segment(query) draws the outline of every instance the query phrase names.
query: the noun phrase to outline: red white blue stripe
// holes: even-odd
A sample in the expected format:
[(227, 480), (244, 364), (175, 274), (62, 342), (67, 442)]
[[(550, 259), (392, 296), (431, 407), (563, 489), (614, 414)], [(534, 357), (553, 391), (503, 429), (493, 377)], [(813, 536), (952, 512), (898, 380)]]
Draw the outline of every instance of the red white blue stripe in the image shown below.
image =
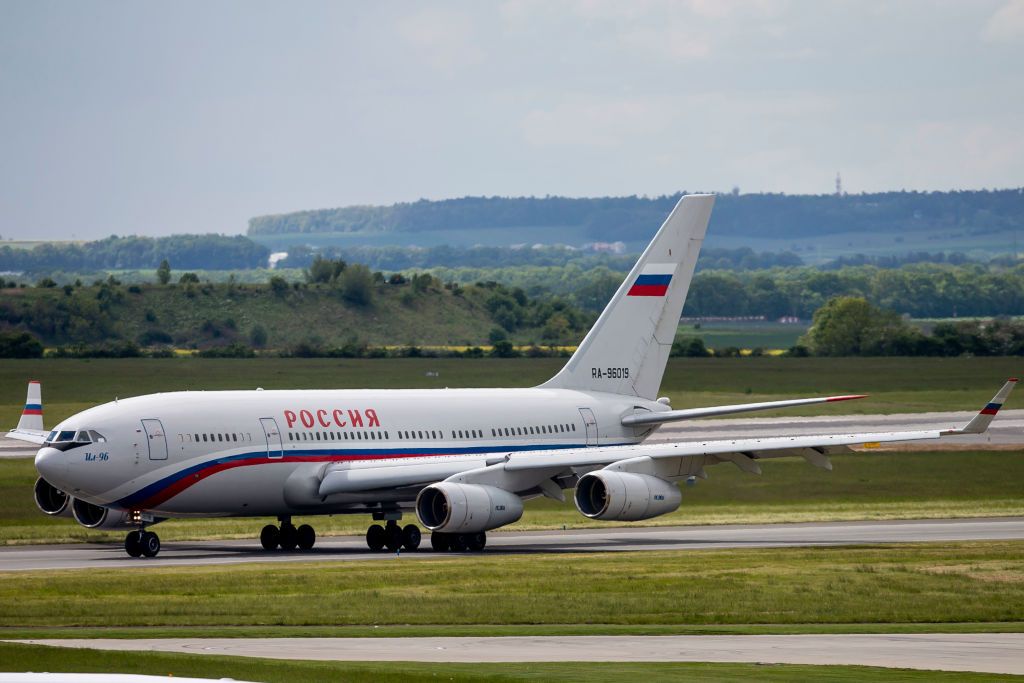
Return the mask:
[(673, 276), (677, 264), (646, 264), (630, 288), (626, 296), (649, 296), (660, 297), (665, 296)]

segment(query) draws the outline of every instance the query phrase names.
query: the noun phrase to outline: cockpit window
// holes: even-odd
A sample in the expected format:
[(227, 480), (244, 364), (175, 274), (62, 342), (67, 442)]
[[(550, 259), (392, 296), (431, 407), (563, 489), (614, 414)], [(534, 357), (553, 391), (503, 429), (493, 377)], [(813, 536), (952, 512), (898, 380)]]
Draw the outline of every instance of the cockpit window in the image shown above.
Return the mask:
[(106, 441), (105, 437), (94, 430), (78, 430), (77, 432), (72, 430), (54, 430), (47, 437), (43, 445), (49, 447), (64, 451), (93, 443), (101, 443)]

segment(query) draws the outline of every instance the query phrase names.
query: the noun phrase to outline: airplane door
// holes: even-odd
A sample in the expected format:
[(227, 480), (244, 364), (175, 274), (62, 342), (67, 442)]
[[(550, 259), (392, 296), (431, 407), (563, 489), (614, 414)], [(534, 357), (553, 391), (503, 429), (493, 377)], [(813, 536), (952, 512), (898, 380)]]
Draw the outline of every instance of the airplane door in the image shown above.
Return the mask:
[(261, 425), (265, 434), (267, 445), (267, 453), (269, 458), (279, 458), (283, 457), (283, 448), (282, 437), (274, 418), (260, 418)]
[(586, 432), (586, 446), (594, 446), (598, 445), (598, 427), (596, 419), (591, 409), (587, 408), (580, 408), (579, 410), (583, 419)]
[(143, 429), (147, 437), (147, 443), (150, 460), (166, 460), (168, 457), (168, 448), (165, 433), (161, 421), (157, 419), (141, 419)]

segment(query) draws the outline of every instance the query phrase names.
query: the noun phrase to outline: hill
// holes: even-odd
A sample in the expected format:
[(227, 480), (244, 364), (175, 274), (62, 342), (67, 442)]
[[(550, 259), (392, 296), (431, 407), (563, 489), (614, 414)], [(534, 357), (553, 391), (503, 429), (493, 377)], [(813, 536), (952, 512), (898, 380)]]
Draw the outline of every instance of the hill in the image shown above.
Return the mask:
[[(709, 245), (728, 248), (745, 246), (764, 251), (800, 251), (809, 255), (809, 262), (820, 262), (846, 254), (892, 254), (910, 251), (960, 251), (991, 255), (1009, 250), (1015, 239), (1014, 232), (1024, 227), (1024, 189), (936, 192), (895, 192), (847, 195), (720, 194), (709, 231)], [(580, 245), (595, 242), (623, 242), (631, 249), (637, 249), (648, 241), (680, 195), (655, 197), (545, 198), (468, 197), (441, 201), (422, 201), (385, 206), (355, 206), (251, 218), (247, 235), (273, 249), (303, 244), (314, 246), (382, 246), (399, 243), (428, 247), (443, 244), (496, 246), (527, 243)]]
[(236, 342), (284, 350), (302, 345), (333, 348), (348, 345), (486, 345), (494, 329), (500, 329), (514, 342), (554, 343), (578, 340), (591, 318), (558, 300), (530, 300), (520, 291), (495, 284), (445, 287), (429, 276), (418, 276), (416, 283), (391, 284), (375, 280), (368, 283), (367, 303), (354, 302), (345, 289), (337, 284), (293, 284), (277, 279), (266, 285), (191, 283), (172, 285), (123, 285), (108, 281), (101, 285), (4, 289), (0, 298), (0, 331), (28, 331), (47, 345), (133, 343), (145, 346), (165, 345), (204, 349), (226, 346)]

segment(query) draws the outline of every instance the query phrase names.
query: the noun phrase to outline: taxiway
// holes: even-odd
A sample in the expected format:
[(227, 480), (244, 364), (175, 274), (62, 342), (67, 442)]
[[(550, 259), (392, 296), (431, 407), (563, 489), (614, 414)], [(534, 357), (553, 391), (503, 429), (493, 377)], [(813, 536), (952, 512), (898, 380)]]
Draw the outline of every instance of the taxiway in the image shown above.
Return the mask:
[[(607, 552), (850, 545), (913, 542), (941, 542), (979, 540), (1024, 540), (1024, 517), (966, 519), (777, 524), (656, 527), (626, 527), (561, 531), (497, 532), (489, 533), (486, 554), (582, 553)], [(448, 556), (425, 550), (397, 554), (368, 552), (362, 536), (323, 537), (311, 551), (264, 552), (256, 540), (189, 542), (165, 542), (159, 557), (150, 559), (128, 557), (120, 544), (76, 544), (9, 547), (0, 549), (0, 571), (22, 571), (88, 568), (147, 567), (218, 565), (251, 562), (346, 561), (386, 560), (411, 561)]]

